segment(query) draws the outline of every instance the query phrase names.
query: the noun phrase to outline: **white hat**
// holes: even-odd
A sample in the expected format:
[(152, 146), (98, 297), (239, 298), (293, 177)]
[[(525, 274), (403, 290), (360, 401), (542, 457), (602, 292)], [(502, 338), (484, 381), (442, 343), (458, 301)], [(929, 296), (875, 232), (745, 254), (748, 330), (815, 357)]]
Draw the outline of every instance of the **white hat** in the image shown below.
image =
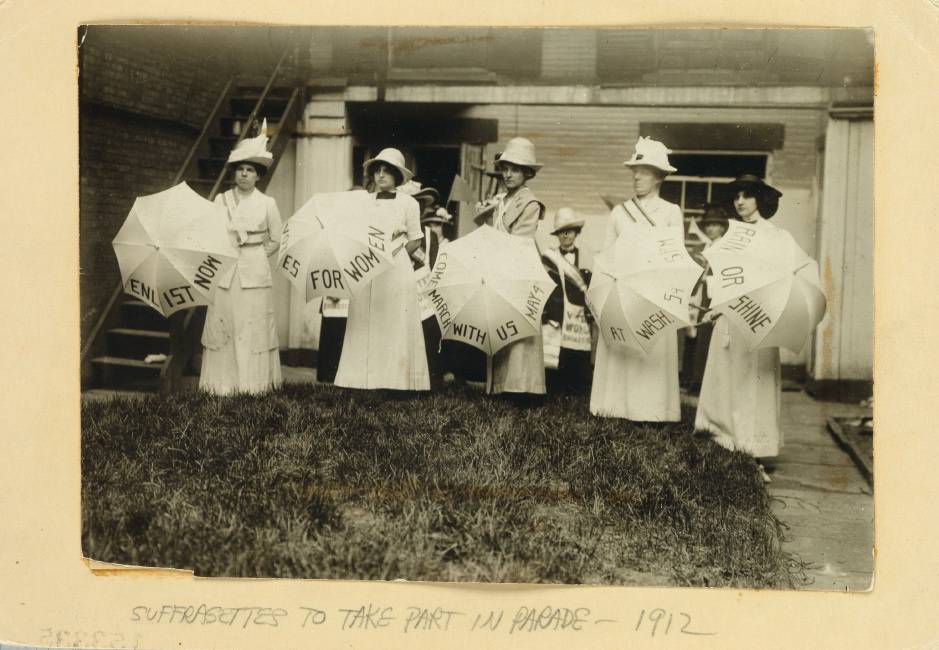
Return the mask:
[(370, 176), (369, 170), (372, 164), (379, 162), (384, 162), (396, 168), (402, 174), (402, 184), (406, 183), (411, 179), (413, 175), (411, 171), (405, 167), (405, 160), (403, 154), (398, 150), (394, 148), (386, 148), (373, 158), (365, 161), (363, 165), (363, 170), (366, 176)]
[(237, 144), (230, 154), (227, 163), (234, 164), (245, 162), (255, 163), (262, 165), (266, 168), (272, 164), (273, 160), (273, 156), (271, 152), (267, 151), (267, 146), (268, 140), (266, 118), (265, 118), (262, 126), (260, 135), (254, 138), (246, 138)]
[(630, 160), (623, 163), (626, 166), (638, 166), (642, 165), (654, 167), (665, 172), (670, 173), (677, 171), (676, 167), (671, 166), (668, 160), (667, 154), (672, 153), (663, 143), (648, 138), (640, 137), (635, 147), (635, 152)]
[(572, 208), (564, 207), (557, 210), (555, 214), (554, 223), (555, 228), (551, 234), (556, 235), (560, 232), (568, 229), (583, 228), (585, 221), (583, 218), (579, 218)]
[(519, 137), (509, 140), (499, 159), (495, 164), (497, 170), (505, 161), (520, 166), (527, 167), (537, 172), (544, 166), (536, 162), (534, 144), (528, 139)]

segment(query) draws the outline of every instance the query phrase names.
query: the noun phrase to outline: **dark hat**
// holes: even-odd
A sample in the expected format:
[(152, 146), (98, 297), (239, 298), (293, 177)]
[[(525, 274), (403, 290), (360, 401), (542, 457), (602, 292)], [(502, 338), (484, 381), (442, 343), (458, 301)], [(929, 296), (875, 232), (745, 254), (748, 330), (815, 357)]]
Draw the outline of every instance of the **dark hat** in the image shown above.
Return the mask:
[(438, 191), (431, 187), (426, 187), (411, 196), (421, 204), (422, 210), (425, 210), (431, 206), (438, 204), (440, 200), (440, 196)]
[(698, 221), (699, 225), (716, 224), (720, 224), (726, 227), (728, 226), (728, 219), (726, 211), (723, 205), (717, 202), (708, 202), (703, 205), (704, 214)]
[(782, 196), (782, 193), (773, 187), (767, 184), (759, 177), (747, 174), (739, 177), (726, 186), (733, 192), (744, 191), (752, 192), (756, 195), (761, 194), (778, 198)]
[(761, 216), (768, 219), (775, 215), (778, 209), (779, 199), (782, 195), (780, 191), (764, 182), (761, 178), (748, 174), (740, 176), (725, 187), (732, 193), (729, 204), (733, 205), (733, 197), (737, 192), (744, 191), (757, 199), (758, 207)]

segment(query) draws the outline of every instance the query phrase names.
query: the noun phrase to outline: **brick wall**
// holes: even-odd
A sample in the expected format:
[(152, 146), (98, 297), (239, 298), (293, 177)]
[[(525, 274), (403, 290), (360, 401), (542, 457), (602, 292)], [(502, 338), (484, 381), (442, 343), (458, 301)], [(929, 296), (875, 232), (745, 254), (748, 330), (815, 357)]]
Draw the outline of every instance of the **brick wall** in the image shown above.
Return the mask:
[(121, 277), (110, 243), (128, 214), (136, 196), (149, 194), (168, 188), (206, 120), (229, 74), (226, 52), (193, 45), (191, 37), (181, 33), (179, 41), (170, 41), (163, 32), (158, 38), (146, 28), (136, 29), (92, 26), (82, 44), (80, 115), (80, 282), (81, 330), (83, 343)]

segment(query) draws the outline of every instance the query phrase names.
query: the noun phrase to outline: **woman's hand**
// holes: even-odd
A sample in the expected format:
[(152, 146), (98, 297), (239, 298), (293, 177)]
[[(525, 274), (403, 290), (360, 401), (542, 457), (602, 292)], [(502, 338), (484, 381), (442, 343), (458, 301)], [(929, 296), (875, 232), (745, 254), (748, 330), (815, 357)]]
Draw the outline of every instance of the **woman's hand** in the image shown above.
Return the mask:
[(496, 205), (497, 201), (493, 199), (489, 199), (485, 201), (477, 202), (476, 207), (476, 214), (479, 215), (491, 209)]

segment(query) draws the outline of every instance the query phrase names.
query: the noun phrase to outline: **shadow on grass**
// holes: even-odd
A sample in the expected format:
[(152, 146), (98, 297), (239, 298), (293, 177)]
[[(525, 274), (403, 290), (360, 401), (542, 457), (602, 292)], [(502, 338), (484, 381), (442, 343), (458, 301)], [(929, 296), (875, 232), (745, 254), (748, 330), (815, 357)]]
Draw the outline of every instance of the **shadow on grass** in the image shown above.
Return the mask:
[(690, 411), (681, 422), (664, 426), (590, 417), (587, 398), (550, 397), (530, 407), (456, 387), (434, 394), (384, 394), (325, 386), (289, 385), (267, 396), (214, 397), (200, 393), (90, 402), (82, 405), (82, 543), (85, 556), (107, 562), (192, 569), (201, 576), (549, 583), (640, 584), (752, 587), (792, 587), (791, 560), (780, 549), (781, 530), (753, 460), (693, 434)]

